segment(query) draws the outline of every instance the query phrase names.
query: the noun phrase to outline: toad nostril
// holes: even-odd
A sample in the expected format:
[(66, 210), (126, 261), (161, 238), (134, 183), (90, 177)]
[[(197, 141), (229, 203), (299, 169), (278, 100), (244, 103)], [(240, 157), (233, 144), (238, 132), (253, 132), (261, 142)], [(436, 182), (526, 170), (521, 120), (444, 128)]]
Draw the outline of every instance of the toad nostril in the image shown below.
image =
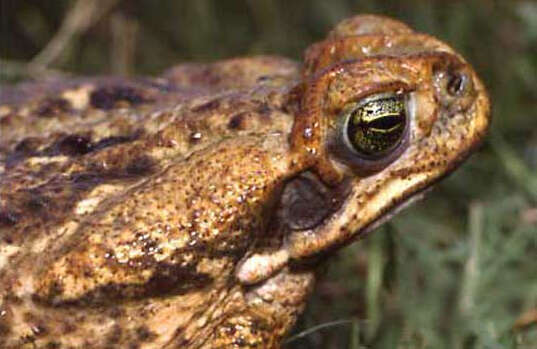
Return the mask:
[(461, 63), (459, 64), (451, 64), (447, 66), (444, 64), (438, 64), (433, 67), (433, 86), (436, 99), (443, 108), (450, 115), (463, 111), (470, 107), (474, 102), (476, 95), (476, 90), (474, 84), (474, 77), (470, 68)]
[(465, 74), (457, 72), (452, 74), (447, 83), (447, 91), (449, 95), (454, 96), (459, 96), (463, 93), (465, 89), (467, 84), (468, 78)]

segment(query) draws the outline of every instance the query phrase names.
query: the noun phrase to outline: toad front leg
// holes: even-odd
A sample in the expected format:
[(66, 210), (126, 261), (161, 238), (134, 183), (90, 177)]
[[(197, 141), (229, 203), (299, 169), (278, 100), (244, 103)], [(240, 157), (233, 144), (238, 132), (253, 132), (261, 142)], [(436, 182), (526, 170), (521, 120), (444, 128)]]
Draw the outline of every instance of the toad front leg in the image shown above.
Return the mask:
[(207, 331), (202, 331), (202, 335), (197, 337), (194, 347), (206, 349), (230, 349), (234, 348), (257, 349), (278, 349), (282, 340), (303, 310), (309, 294), (313, 288), (314, 276), (312, 272), (292, 271), (286, 268), (273, 277), (256, 286), (237, 286), (231, 290), (221, 310), (213, 314), (211, 330)]

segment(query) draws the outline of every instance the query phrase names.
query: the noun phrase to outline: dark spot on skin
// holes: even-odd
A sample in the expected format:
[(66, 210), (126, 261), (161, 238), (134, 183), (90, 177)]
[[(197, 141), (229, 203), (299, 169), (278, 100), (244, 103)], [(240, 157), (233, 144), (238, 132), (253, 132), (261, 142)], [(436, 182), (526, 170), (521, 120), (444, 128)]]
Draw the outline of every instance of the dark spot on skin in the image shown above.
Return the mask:
[(113, 136), (102, 139), (92, 144), (91, 136), (74, 134), (65, 136), (62, 137), (49, 147), (43, 151), (40, 155), (49, 156), (62, 155), (75, 156), (79, 156), (94, 152), (123, 143), (131, 142), (139, 138), (143, 132), (141, 131), (135, 131), (132, 135), (122, 136)]
[(43, 117), (54, 117), (71, 110), (71, 105), (69, 101), (63, 98), (49, 98), (41, 102), (36, 111), (36, 115)]
[(61, 344), (57, 342), (51, 342), (47, 343), (47, 344), (45, 348), (48, 349), (59, 349), (61, 348)]
[(140, 341), (147, 342), (153, 341), (156, 337), (156, 334), (147, 328), (147, 326), (141, 326), (136, 329), (136, 333), (137, 337)]
[(234, 130), (243, 130), (244, 128), (245, 113), (240, 113), (235, 115), (230, 119), (230, 120), (228, 124), (228, 128)]
[(135, 158), (126, 166), (125, 170), (128, 175), (141, 176), (146, 175), (152, 172), (155, 166), (155, 162), (152, 157), (146, 155), (142, 155)]
[(191, 109), (191, 111), (196, 113), (203, 112), (211, 110), (216, 109), (220, 106), (220, 102), (218, 99), (214, 99), (216, 100), (213, 100), (195, 107)]
[(86, 136), (73, 134), (63, 137), (60, 139), (48, 149), (43, 152), (47, 155), (50, 156), (58, 155), (59, 154), (71, 156), (76, 156), (83, 155), (89, 153), (92, 149), (91, 141), (90, 137)]
[(3, 241), (7, 244), (10, 245), (14, 243), (14, 241), (13, 236), (9, 235), (7, 235), (3, 237)]
[(93, 277), (94, 274), (92, 270), (88, 269), (84, 269), (83, 271), (82, 269), (82, 274), (85, 278), (89, 278)]
[(109, 110), (118, 106), (121, 102), (133, 105), (137, 105), (148, 101), (140, 92), (133, 88), (128, 86), (105, 86), (93, 91), (90, 96), (90, 104), (94, 107), (100, 109)]
[(195, 266), (185, 267), (164, 263), (160, 263), (157, 268), (157, 271), (146, 284), (145, 288), (148, 295), (155, 296), (163, 296), (172, 293), (182, 294), (190, 290), (200, 288), (210, 283), (212, 280), (210, 276), (204, 273), (197, 272)]
[[(69, 307), (74, 306), (84, 307), (89, 306), (102, 306), (127, 301), (139, 299), (144, 299), (152, 297), (165, 297), (171, 295), (184, 294), (192, 290), (205, 287), (212, 282), (212, 278), (207, 274), (197, 272), (196, 265), (185, 266), (165, 263), (160, 263), (155, 266), (155, 271), (152, 277), (143, 285), (135, 284), (110, 283), (88, 291), (81, 297), (74, 299), (62, 299), (63, 289), (61, 283), (57, 281), (53, 282), (43, 296), (36, 294), (32, 297), (34, 302), (58, 307), (65, 306)], [(133, 269), (139, 263), (133, 263)], [(144, 262), (140, 262), (139, 265), (144, 266)]]
[(6, 126), (10, 125), (13, 118), (14, 118), (14, 114), (9, 114), (2, 117), (0, 117), (0, 125)]
[(0, 210), (0, 227), (7, 227), (16, 225), (19, 219), (19, 215), (16, 213), (12, 211), (6, 210)]
[(115, 324), (107, 335), (107, 339), (106, 340), (109, 345), (117, 344), (120, 340), (122, 335), (122, 330), (120, 326), (116, 324), (116, 326)]

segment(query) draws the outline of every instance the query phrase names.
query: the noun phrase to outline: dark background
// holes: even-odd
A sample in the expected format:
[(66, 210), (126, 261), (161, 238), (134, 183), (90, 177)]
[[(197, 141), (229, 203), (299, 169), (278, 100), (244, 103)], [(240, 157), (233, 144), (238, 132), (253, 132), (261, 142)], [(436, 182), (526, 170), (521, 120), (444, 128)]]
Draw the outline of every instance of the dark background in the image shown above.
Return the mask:
[(184, 1), (96, 0), (0, 0), (0, 82), (6, 83), (58, 74), (155, 74), (181, 61), (209, 61), (226, 57), (260, 54), (277, 54), (299, 59), (307, 46), (320, 39), (339, 20), (358, 13), (379, 13), (403, 20), (418, 30), (432, 34), (451, 44), (470, 61), (488, 86), (493, 104), (494, 119), (490, 134), (481, 150), (457, 172), (437, 187), (425, 201), (404, 212), (366, 239), (343, 250), (329, 263), (305, 314), (288, 344), (287, 348), (462, 348), (537, 348), (537, 2), (504, 0), (437, 1), (267, 0), (248, 1), (200, 0)]

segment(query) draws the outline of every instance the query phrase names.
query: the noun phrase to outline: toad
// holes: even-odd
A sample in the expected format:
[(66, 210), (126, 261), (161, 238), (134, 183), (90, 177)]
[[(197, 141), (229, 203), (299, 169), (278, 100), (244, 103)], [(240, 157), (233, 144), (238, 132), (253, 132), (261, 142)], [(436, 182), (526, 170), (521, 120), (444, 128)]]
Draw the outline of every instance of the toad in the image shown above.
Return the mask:
[(155, 78), (86, 77), (29, 82), (1, 88), (0, 99), (0, 348), (278, 348), (300, 314), (314, 285), (317, 267), (339, 248), (366, 235), (459, 166), (482, 141), (489, 122), (489, 101), (482, 83), (467, 62), (445, 43), (389, 18), (364, 14), (341, 22), (324, 40), (309, 47), (302, 65), (280, 57), (267, 56), (231, 59), (208, 64), (182, 64)]

